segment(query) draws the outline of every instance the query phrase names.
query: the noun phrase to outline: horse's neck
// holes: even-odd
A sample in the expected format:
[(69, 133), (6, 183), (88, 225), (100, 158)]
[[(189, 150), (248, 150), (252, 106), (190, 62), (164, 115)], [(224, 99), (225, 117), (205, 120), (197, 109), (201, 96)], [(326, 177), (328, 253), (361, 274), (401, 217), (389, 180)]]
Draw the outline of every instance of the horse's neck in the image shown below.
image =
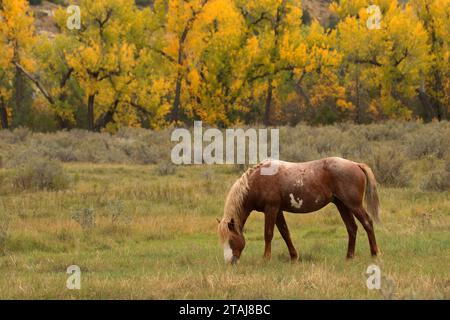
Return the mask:
[(251, 211), (245, 210), (243, 210), (241, 216), (241, 221), (240, 219), (241, 223), (239, 232), (240, 231), (242, 234), (244, 227), (244, 226), (249, 216), (250, 212)]
[(242, 234), (244, 226), (248, 218), (250, 213), (252, 210), (253, 209), (249, 208), (249, 204), (247, 201), (248, 195), (246, 194), (243, 198), (242, 206), (241, 210), (237, 211), (239, 212), (240, 230), (239, 230)]
[[(248, 217), (252, 209), (248, 207), (249, 205), (248, 200), (249, 194), (248, 187), (245, 185), (249, 182), (246, 180), (242, 181), (238, 181), (233, 187), (231, 192), (230, 190), (231, 195), (229, 195), (228, 201), (231, 201), (227, 204), (228, 208), (228, 212), (225, 214), (230, 218), (235, 217), (239, 222), (238, 226), (239, 232), (242, 232), (243, 228)], [(247, 176), (244, 177), (247, 179)]]

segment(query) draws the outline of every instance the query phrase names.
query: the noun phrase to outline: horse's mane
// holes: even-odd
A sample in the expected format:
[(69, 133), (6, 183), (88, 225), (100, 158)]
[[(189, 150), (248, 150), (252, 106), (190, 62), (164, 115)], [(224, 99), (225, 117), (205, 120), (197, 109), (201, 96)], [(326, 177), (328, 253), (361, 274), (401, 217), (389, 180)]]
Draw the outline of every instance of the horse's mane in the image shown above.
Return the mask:
[(234, 183), (229, 192), (226, 199), (224, 209), (224, 214), (222, 220), (220, 221), (218, 230), (220, 239), (223, 243), (227, 238), (229, 233), (228, 224), (233, 218), (235, 231), (240, 235), (242, 231), (242, 225), (241, 216), (243, 212), (244, 207), (244, 201), (249, 189), (248, 180), (249, 176), (264, 164), (264, 162), (261, 162), (245, 171), (239, 179)]

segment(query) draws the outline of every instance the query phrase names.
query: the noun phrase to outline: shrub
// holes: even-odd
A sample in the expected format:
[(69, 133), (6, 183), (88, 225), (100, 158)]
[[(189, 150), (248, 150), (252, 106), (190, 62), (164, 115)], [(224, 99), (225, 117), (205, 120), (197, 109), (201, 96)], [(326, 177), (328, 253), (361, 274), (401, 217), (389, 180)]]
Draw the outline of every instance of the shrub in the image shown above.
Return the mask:
[(281, 155), (283, 159), (296, 162), (303, 162), (325, 157), (338, 156), (358, 161), (360, 161), (366, 157), (371, 153), (371, 146), (369, 142), (359, 130), (357, 126), (344, 125), (338, 126), (326, 126), (317, 128), (300, 125), (286, 132), (284, 128), (281, 131)]
[(161, 161), (163, 162), (159, 163), (155, 169), (155, 174), (162, 176), (174, 175), (176, 172), (176, 167), (172, 162), (168, 161)]
[(36, 190), (61, 190), (67, 188), (69, 184), (69, 179), (65, 172), (63, 167), (59, 162), (50, 160), (43, 158), (34, 158), (27, 162), (18, 166), (15, 171), (12, 180), (14, 187), (21, 190), (33, 189)]
[(122, 223), (127, 224), (131, 222), (131, 217), (127, 215), (125, 210), (123, 201), (115, 201), (111, 202), (106, 206), (107, 214), (111, 219), (111, 223), (114, 224)]
[(407, 155), (414, 159), (419, 159), (425, 157), (435, 156), (439, 159), (442, 159), (450, 155), (450, 145), (448, 141), (450, 134), (450, 126), (446, 123), (432, 124), (422, 126), (413, 133), (407, 136)]
[(31, 135), (31, 131), (28, 128), (21, 127), (14, 129), (14, 131), (12, 133), (12, 137), (13, 143), (25, 142), (29, 137)]
[(11, 168), (17, 168), (23, 166), (25, 166), (32, 163), (37, 159), (42, 159), (43, 157), (42, 153), (38, 151), (35, 148), (23, 147), (15, 151), (6, 162), (4, 167)]
[(120, 143), (120, 147), (122, 151), (128, 158), (132, 163), (143, 164), (147, 164), (158, 163), (159, 157), (155, 152), (155, 147), (150, 146), (140, 141), (126, 140)]
[(320, 156), (314, 143), (315, 132), (313, 134), (313, 128), (303, 125), (297, 125), (294, 129), (285, 127), (280, 129), (280, 156), (283, 160), (297, 162), (302, 162), (311, 160), (316, 159)]
[(0, 194), (2, 194), (9, 190), (10, 181), (8, 173), (2, 170), (0, 170)]
[[(294, 127), (280, 127), (280, 158), (289, 161), (302, 162), (330, 156), (339, 156), (357, 161), (370, 162), (372, 150), (377, 144), (391, 144), (405, 151), (407, 156), (413, 159), (419, 159), (423, 157), (435, 157), (439, 159), (450, 159), (450, 145), (447, 141), (450, 134), (450, 123), (446, 122), (423, 124), (416, 122), (386, 121), (388, 122), (365, 125), (357, 125), (349, 123), (342, 123), (331, 126), (312, 127), (301, 123)], [(67, 162), (121, 163), (134, 164), (154, 164), (170, 159), (171, 149), (174, 144), (170, 142), (171, 128), (155, 131), (139, 128), (122, 128), (115, 134), (90, 132), (77, 129), (52, 133), (34, 133), (24, 128), (18, 128), (13, 131), (5, 130), (0, 130), (0, 153), (3, 157), (4, 167), (13, 166), (25, 156), (30, 158), (41, 157)]]
[(84, 230), (89, 230), (94, 228), (95, 226), (95, 212), (93, 208), (84, 208), (76, 210), (75, 210), (72, 215), (72, 219), (78, 223), (82, 228)]
[(358, 125), (352, 124), (351, 127), (359, 131), (363, 135), (370, 141), (395, 141), (402, 140), (405, 135), (418, 129), (421, 125), (420, 123), (408, 122), (404, 122), (395, 120), (391, 120), (383, 123), (376, 123), (365, 125)]
[(1, 214), (0, 217), (0, 254), (2, 254), (5, 252), (5, 248), (7, 240), (9, 236), (9, 217), (4, 214)]
[(371, 158), (367, 161), (373, 170), (378, 182), (387, 186), (394, 187), (405, 187), (409, 185), (412, 174), (411, 170), (405, 165), (410, 161), (401, 150), (394, 147), (384, 145), (375, 149)]
[[(446, 191), (450, 190), (450, 168), (448, 167), (444, 169), (437, 168), (433, 170), (426, 175), (423, 180), (420, 186), (421, 189), (427, 191)], [(449, 164), (446, 165), (449, 166)]]

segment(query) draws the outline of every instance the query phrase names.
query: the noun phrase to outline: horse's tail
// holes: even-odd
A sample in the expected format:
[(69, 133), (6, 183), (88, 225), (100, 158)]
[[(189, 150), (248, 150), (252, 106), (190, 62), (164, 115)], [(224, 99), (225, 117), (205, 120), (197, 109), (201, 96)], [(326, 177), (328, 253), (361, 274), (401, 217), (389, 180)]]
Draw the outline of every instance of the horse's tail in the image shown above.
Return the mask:
[(374, 221), (378, 223), (380, 222), (379, 214), (380, 208), (379, 199), (377, 191), (377, 184), (376, 179), (371, 168), (367, 165), (362, 163), (358, 163), (358, 165), (364, 173), (367, 179), (366, 182), (365, 195), (365, 199), (367, 210), (369, 214)]

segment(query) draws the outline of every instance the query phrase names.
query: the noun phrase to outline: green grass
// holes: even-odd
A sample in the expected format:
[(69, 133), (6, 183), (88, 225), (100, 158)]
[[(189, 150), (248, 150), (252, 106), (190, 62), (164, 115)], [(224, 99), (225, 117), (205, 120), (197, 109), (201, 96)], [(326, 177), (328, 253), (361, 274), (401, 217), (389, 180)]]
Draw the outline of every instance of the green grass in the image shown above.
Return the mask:
[[(174, 175), (158, 176), (154, 166), (121, 165), (65, 164), (66, 171), (74, 178), (69, 190), (50, 192), (22, 192), (4, 191), (0, 196), (0, 216), (9, 221), (8, 233), (0, 247), (0, 299), (76, 299), (80, 298), (119, 299), (183, 299), (187, 298), (210, 299), (388, 299), (450, 299), (450, 192), (421, 192), (418, 185), (424, 172), (422, 162), (411, 163), (416, 170), (411, 188), (380, 188), (383, 224), (375, 228), (382, 255), (374, 260), (370, 257), (366, 234), (361, 226), (358, 230), (356, 258), (346, 262), (347, 233), (337, 211), (332, 204), (317, 213), (305, 215), (286, 214), (295, 245), (300, 253), (301, 261), (291, 265), (285, 245), (277, 231), (273, 244), (273, 256), (270, 262), (263, 261), (263, 214), (254, 212), (246, 225), (247, 246), (237, 267), (225, 266), (216, 235), (216, 218), (221, 217), (226, 192), (239, 174), (233, 167), (223, 166), (181, 167)], [(365, 270), (372, 263), (380, 265), (383, 276), (394, 284), (393, 292), (367, 290)], [(96, 227), (84, 230), (72, 217), (75, 211), (84, 208), (94, 208)], [(66, 289), (67, 267), (74, 264), (80, 266), (82, 273), (81, 290)], [(115, 209), (119, 217), (113, 221), (111, 213)], [(0, 169), (5, 175), (9, 169)]]

